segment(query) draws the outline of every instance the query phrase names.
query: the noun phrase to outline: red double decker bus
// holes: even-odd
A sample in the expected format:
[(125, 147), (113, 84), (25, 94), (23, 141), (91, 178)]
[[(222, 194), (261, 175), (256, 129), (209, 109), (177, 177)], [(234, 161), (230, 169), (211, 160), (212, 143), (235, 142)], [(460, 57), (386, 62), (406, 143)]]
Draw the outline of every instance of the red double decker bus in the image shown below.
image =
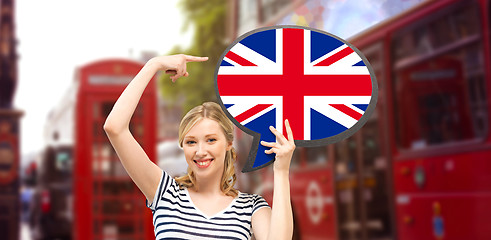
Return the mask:
[[(38, 206), (34, 207), (37, 211), (32, 217), (33, 238), (52, 239), (58, 238), (89, 239), (150, 239), (154, 237), (150, 211), (146, 209), (144, 197), (128, 175), (103, 130), (103, 125), (114, 104), (124, 89), (144, 65), (141, 63), (123, 59), (100, 60), (81, 67), (77, 70), (74, 83), (61, 102), (50, 114), (45, 131), (46, 139), (48, 144), (41, 160), (40, 174), (38, 179), (37, 200)], [(151, 159), (157, 159), (157, 108), (156, 81), (152, 80), (145, 90), (130, 122), (130, 130)]]
[[(291, 192), (294, 211), (296, 236), (303, 239), (491, 239), (491, 149), (491, 140), (489, 133), (491, 105), (488, 93), (491, 89), (490, 26), (491, 4), (489, 0), (441, 0), (424, 2), (347, 40), (362, 51), (374, 69), (379, 87), (378, 101), (376, 110), (364, 127), (351, 137), (341, 142), (325, 147), (296, 149), (291, 169)], [(263, 179), (266, 183), (262, 190), (265, 197), (271, 201), (272, 172), (264, 169)]]

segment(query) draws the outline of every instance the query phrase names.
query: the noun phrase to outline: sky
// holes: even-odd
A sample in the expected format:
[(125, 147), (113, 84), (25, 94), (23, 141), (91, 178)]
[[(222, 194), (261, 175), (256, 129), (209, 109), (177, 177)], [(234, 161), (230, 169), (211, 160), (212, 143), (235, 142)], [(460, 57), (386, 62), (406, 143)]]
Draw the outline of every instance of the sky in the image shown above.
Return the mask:
[(189, 30), (183, 33), (182, 26), (185, 20), (180, 9), (177, 5), (178, 0), (141, 0), (137, 1), (117, 0), (46, 0), (42, 1), (34, 0), (17, 0), (15, 3), (17, 50), (19, 57), (17, 86), (14, 98), (14, 108), (24, 111), (24, 115), (21, 119), (21, 154), (24, 155), (41, 150), (44, 146), (43, 131), (49, 111), (56, 106), (73, 81), (75, 69), (92, 61), (105, 58), (119, 57), (139, 59), (141, 51), (150, 51), (160, 55), (166, 53), (174, 46), (178, 44), (184, 47), (189, 46), (193, 31)]

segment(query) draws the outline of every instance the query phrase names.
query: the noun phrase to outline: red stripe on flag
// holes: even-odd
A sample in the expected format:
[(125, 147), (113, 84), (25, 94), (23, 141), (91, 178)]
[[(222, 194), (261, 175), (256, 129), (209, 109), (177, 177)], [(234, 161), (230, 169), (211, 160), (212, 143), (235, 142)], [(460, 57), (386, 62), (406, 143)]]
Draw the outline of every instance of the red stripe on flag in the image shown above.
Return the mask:
[(258, 66), (253, 63), (238, 55), (231, 51), (229, 51), (225, 56), (231, 60), (237, 63), (242, 66)]
[(273, 105), (274, 104), (259, 104), (236, 116), (235, 118), (239, 123), (249, 118), (267, 108)]
[(357, 120), (359, 120), (362, 116), (362, 114), (350, 108), (343, 104), (328, 104), (331, 106), (342, 112), (351, 117)]
[(320, 62), (314, 65), (315, 66), (328, 66), (332, 64), (345, 57), (354, 52), (349, 46), (345, 46), (347, 47)]
[(220, 96), (287, 96), (291, 95), (320, 96), (370, 96), (372, 92), (371, 80), (370, 75), (307, 75), (297, 78), (295, 82), (286, 82), (284, 76), (272, 75), (219, 75), (216, 77)]
[[(304, 96), (297, 91), (297, 85), (307, 85), (308, 83), (301, 82), (304, 75), (304, 61), (303, 63), (304, 55), (304, 29), (283, 29), (283, 76), (278, 85), (284, 85), (281, 87), (277, 86), (276, 89), (288, 86), (289, 89), (284, 89), (283, 100), (283, 115), (282, 122), (288, 118), (294, 139), (303, 139), (304, 135), (304, 119), (303, 115), (304, 103)], [(283, 132), (284, 136), (287, 136), (286, 125), (283, 123)], [(310, 85), (310, 88), (316, 88), (319, 86)]]

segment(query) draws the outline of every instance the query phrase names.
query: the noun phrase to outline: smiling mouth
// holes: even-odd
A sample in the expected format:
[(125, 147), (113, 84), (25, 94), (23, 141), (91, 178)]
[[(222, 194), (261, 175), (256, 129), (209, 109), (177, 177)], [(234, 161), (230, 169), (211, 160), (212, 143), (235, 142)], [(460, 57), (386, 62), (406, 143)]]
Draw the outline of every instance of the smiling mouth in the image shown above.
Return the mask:
[(207, 168), (211, 163), (214, 159), (212, 157), (211, 159), (201, 160), (193, 160), (199, 168)]

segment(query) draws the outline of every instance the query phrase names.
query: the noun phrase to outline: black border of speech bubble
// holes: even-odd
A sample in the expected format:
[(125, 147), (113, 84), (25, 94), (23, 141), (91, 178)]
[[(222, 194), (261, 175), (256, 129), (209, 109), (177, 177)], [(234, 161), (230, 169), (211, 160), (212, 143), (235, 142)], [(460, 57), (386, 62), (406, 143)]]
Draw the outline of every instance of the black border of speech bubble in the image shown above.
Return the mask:
[(334, 143), (341, 141), (351, 136), (357, 131), (366, 123), (373, 112), (376, 106), (378, 95), (378, 84), (373, 69), (368, 61), (361, 51), (345, 40), (335, 35), (318, 29), (294, 25), (275, 25), (277, 26), (264, 27), (253, 30), (246, 33), (237, 38), (233, 43), (228, 46), (221, 56), (219, 61), (218, 61), (214, 76), (216, 96), (221, 107), (229, 119), (240, 129), (253, 137), (251, 148), (245, 165), (241, 172), (248, 172), (260, 169), (269, 165), (274, 161), (274, 159), (258, 167), (253, 167), (254, 162), (259, 145), (260, 138), (260, 134), (249, 129), (241, 124), (228, 112), (223, 103), (219, 94), (217, 81), (218, 71), (225, 55), (230, 51), (230, 49), (243, 39), (255, 33), (273, 29), (295, 28), (313, 31), (328, 35), (337, 39), (347, 45), (357, 53), (363, 61), (369, 71), (372, 84), (372, 90), (371, 99), (367, 108), (367, 109), (358, 122), (350, 128), (336, 135), (322, 139), (312, 140), (294, 140), (296, 146), (303, 147), (316, 147)]

